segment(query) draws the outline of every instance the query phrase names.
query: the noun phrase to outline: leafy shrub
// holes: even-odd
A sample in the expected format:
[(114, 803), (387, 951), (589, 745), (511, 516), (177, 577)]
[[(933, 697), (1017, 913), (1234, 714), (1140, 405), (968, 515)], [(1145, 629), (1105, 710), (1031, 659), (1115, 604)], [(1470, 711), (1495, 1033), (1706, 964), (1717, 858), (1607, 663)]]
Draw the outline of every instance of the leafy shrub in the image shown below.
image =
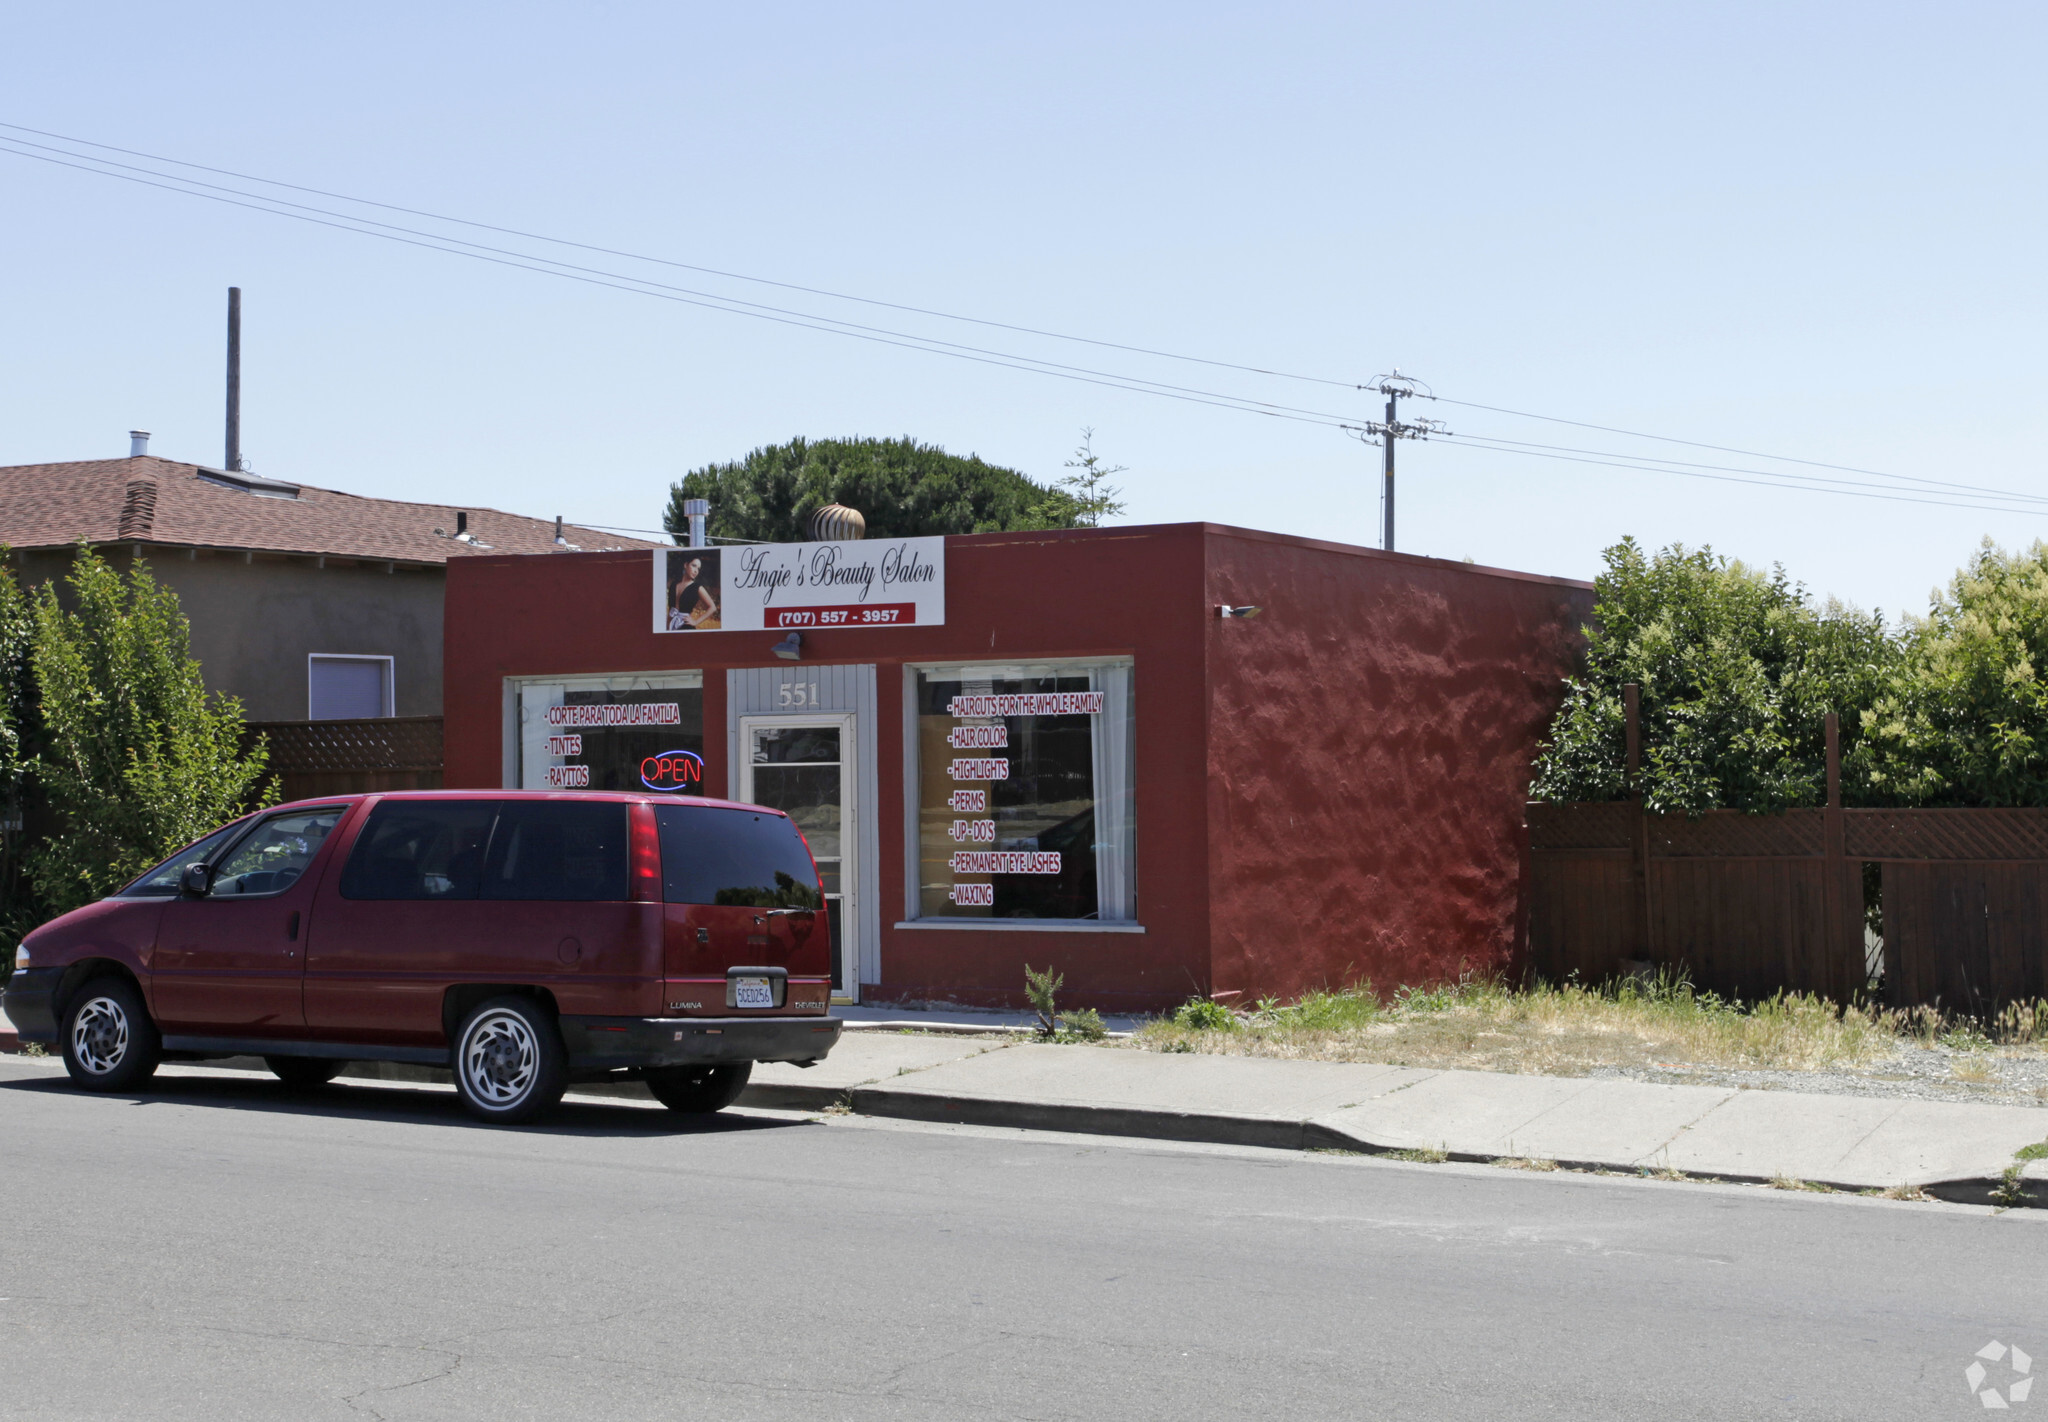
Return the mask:
[(1098, 1010), (1087, 1008), (1065, 1010), (1059, 1015), (1060, 1035), (1069, 1040), (1093, 1042), (1104, 1040), (1107, 1035), (1107, 1028)]
[(1222, 1031), (1235, 1031), (1240, 1025), (1237, 1017), (1222, 1004), (1206, 998), (1191, 998), (1174, 1011), (1171, 1020), (1174, 1025), (1189, 1030)]
[(2038, 542), (2024, 553), (2006, 553), (1987, 539), (1969, 564), (1935, 600), (1928, 616), (1909, 624), (1902, 661), (1866, 717), (1857, 770), (1886, 804), (1960, 806), (2048, 806), (2048, 546)]
[(1535, 765), (1533, 796), (1550, 801), (1604, 801), (1626, 796), (1624, 685), (1637, 684), (1641, 697), (1641, 797), (1652, 812), (1693, 814), (1724, 807), (1763, 812), (1822, 802), (1825, 792), (1825, 713), (1840, 712), (1846, 752), (1855, 746), (1861, 711), (1877, 699), (1898, 660), (1898, 645), (1880, 617), (1832, 602), (1819, 607), (1778, 568), (1767, 575), (1702, 549), (1674, 545), (1651, 556), (1630, 538), (1604, 551), (1605, 570), (1596, 580), (1596, 620), (1587, 629), (1586, 673), (1567, 682), (1565, 698)]
[(242, 714), (238, 700), (207, 694), (177, 599), (138, 564), (125, 578), (81, 545), (69, 580), (74, 610), (63, 608), (53, 585), (43, 585), (36, 598), (33, 661), (46, 746), (34, 770), (62, 828), (30, 851), (29, 867), (42, 898), (58, 913), (97, 900), (182, 845), (240, 814), (260, 800), (267, 755), (260, 745), (245, 755), (241, 748)]

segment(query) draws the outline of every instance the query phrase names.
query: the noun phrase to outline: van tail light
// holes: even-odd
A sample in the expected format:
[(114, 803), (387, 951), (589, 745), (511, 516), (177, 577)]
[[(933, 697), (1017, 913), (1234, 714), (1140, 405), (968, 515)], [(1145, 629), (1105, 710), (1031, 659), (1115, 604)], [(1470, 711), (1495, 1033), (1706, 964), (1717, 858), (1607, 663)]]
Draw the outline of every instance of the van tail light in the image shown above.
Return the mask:
[(652, 806), (643, 803), (630, 806), (631, 847), (631, 879), (629, 897), (630, 902), (659, 903), (663, 901), (663, 880), (658, 830)]

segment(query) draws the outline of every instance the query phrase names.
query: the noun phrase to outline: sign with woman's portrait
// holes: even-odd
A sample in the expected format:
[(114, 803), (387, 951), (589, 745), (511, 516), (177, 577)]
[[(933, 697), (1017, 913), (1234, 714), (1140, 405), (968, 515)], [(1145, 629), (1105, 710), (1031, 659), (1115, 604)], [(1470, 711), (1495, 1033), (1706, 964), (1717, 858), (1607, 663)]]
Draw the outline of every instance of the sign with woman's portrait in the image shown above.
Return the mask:
[(657, 609), (657, 630), (670, 632), (720, 630), (723, 587), (720, 578), (720, 553), (719, 549), (660, 549), (656, 554), (663, 571), (661, 604)]
[(653, 551), (655, 632), (725, 630), (804, 630), (861, 627), (935, 626), (944, 624), (944, 540), (943, 536), (792, 544), (737, 544), (721, 548), (667, 548)]

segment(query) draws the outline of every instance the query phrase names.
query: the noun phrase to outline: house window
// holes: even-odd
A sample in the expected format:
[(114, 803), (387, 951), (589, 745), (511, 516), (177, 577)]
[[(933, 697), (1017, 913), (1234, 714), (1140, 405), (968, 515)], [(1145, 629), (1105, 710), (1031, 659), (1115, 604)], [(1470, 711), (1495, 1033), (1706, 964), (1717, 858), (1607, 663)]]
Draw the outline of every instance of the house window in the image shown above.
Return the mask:
[(918, 789), (918, 912), (923, 918), (1134, 921), (1136, 914), (1132, 757), (1133, 675), (1131, 663), (1051, 663), (932, 666), (914, 672)]
[(309, 656), (309, 720), (385, 718), (394, 716), (394, 662), (391, 656), (313, 654)]

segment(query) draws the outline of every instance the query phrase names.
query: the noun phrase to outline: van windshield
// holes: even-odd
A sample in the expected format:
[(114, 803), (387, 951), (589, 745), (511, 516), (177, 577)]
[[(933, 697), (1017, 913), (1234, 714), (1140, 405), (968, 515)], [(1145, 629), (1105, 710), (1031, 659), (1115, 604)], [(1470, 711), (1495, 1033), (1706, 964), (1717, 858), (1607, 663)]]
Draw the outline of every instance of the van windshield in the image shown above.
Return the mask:
[(675, 804), (655, 806), (661, 846), (665, 901), (672, 903), (822, 910), (825, 903), (816, 867), (797, 827), (784, 816), (744, 810)]

